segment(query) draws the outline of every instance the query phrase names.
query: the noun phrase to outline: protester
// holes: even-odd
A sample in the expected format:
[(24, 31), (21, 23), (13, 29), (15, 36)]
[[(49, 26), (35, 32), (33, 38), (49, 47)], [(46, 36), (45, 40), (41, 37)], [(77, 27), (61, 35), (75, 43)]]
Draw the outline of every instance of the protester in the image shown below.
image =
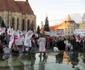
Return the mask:
[(5, 40), (7, 47), (9, 46), (10, 36), (7, 34), (6, 33)]
[(41, 56), (43, 55), (41, 54), (46, 55), (45, 51), (46, 53), (46, 47), (45, 49), (46, 44), (46, 40), (44, 36), (42, 35), (44, 34), (40, 34), (40, 36), (38, 40), (39, 48), (40, 56)]
[(64, 42), (66, 45), (67, 46), (65, 46), (67, 51), (71, 51), (73, 48), (73, 47), (67, 38), (66, 38)]
[(24, 43), (24, 47), (26, 52), (30, 53), (32, 48), (32, 44), (31, 40), (33, 33), (30, 29), (26, 34), (25, 37)]
[(0, 39), (0, 54), (3, 54), (3, 45)]
[(65, 50), (66, 43), (65, 45), (64, 40), (64, 38), (63, 37), (59, 37), (59, 41), (58, 39), (57, 44), (58, 49), (62, 51)]

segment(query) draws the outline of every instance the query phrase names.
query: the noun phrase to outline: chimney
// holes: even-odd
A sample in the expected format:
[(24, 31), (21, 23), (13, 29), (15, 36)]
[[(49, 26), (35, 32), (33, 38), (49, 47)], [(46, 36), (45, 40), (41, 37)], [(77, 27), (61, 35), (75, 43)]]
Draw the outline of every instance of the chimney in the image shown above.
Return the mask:
[(25, 1), (28, 3), (28, 0)]

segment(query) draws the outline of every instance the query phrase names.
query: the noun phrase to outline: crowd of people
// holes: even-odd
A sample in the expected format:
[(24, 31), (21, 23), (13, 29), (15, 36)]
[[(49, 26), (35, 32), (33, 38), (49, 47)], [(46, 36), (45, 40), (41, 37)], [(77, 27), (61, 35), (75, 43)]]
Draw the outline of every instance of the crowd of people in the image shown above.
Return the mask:
[(39, 34), (32, 32), (34, 31), (29, 30), (28, 32), (24, 32), (18, 31), (14, 32), (13, 29), (11, 32), (11, 29), (8, 33), (8, 30), (6, 33), (2, 33), (0, 36), (0, 52), (1, 54), (6, 53), (7, 50), (4, 50), (4, 48), (6, 48), (10, 49), (9, 52), (12, 53), (20, 53), (18, 54), (27, 53), (34, 53), (36, 51), (35, 48), (39, 48), (40, 56), (43, 52), (45, 56), (46, 47), (45, 49), (46, 45), (46, 40), (44, 36), (42, 35), (44, 34), (41, 34), (37, 35)]
[(48, 51), (45, 49), (53, 49), (53, 47), (57, 47), (59, 50), (64, 51), (64, 50), (78, 52), (84, 52), (85, 50), (85, 37), (83, 37), (80, 39), (79, 40), (77, 39), (76, 38), (73, 34), (73, 36), (59, 36), (53, 37), (55, 36), (50, 37), (52, 36), (47, 36), (42, 34), (38, 34), (30, 30), (28, 32), (22, 33), (18, 31), (14, 32), (12, 31), (8, 33), (9, 32), (3, 33), (0, 35), (0, 53), (4, 53), (3, 52), (4, 47), (7, 47), (12, 50), (10, 51), (13, 53), (21, 53), (19, 54), (23, 53), (28, 52), (28, 53), (35, 52), (35, 48), (39, 48), (40, 55), (42, 55), (42, 52), (45, 56), (45, 52)]
[(53, 46), (55, 46), (60, 50), (65, 50), (77, 52), (84, 52), (85, 48), (85, 37), (80, 38), (82, 39), (77, 39), (73, 34), (73, 36), (69, 36), (63, 37), (59, 36), (61, 37), (54, 37), (53, 42), (54, 43)]
[[(37, 48), (40, 54), (39, 56), (40, 58), (40, 62), (43, 55), (44, 58), (48, 49), (49, 51), (50, 49), (56, 51), (54, 52), (59, 51), (64, 51), (73, 52), (73, 59), (71, 55), (70, 59), (71, 61), (73, 65), (73, 68), (76, 64), (73, 63), (75, 62), (72, 62), (74, 59), (74, 57), (75, 55), (77, 60), (78, 58), (78, 53), (81, 52), (85, 52), (85, 36), (83, 37), (76, 36), (78, 37), (74, 36), (76, 35), (70, 36), (50, 36), (43, 34), (42, 33), (38, 34), (37, 33), (30, 30), (26, 32), (17, 31), (9, 30), (8, 31), (0, 34), (0, 54), (3, 55), (5, 53), (12, 53), (17, 54), (15, 53), (21, 54), (26, 53), (30, 54), (32, 53), (36, 53), (36, 50)], [(56, 54), (56, 62), (58, 61), (57, 57), (58, 59), (60, 56), (59, 62), (60, 64), (62, 60), (61, 60), (63, 57), (63, 52), (62, 53), (62, 57), (60, 52), (57, 56)], [(76, 54), (74, 53), (75, 51), (76, 53)], [(57, 51), (56, 49), (57, 47)]]

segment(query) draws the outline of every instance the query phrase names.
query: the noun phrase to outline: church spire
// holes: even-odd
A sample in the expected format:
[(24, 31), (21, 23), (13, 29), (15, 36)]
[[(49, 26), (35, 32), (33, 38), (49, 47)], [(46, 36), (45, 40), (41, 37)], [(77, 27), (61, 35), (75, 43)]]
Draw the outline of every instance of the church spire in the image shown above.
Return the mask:
[(28, 3), (28, 0), (25, 1)]
[(68, 15), (65, 19), (65, 21), (71, 21), (72, 20), (70, 15), (68, 13)]

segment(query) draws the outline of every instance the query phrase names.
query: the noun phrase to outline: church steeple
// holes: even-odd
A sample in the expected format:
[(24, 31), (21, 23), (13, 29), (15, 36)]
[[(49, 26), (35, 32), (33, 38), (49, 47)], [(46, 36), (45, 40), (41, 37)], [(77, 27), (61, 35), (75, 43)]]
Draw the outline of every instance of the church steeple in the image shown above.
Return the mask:
[(71, 21), (72, 20), (70, 15), (68, 13), (68, 15), (65, 19), (65, 21)]
[(25, 1), (28, 3), (28, 0)]

